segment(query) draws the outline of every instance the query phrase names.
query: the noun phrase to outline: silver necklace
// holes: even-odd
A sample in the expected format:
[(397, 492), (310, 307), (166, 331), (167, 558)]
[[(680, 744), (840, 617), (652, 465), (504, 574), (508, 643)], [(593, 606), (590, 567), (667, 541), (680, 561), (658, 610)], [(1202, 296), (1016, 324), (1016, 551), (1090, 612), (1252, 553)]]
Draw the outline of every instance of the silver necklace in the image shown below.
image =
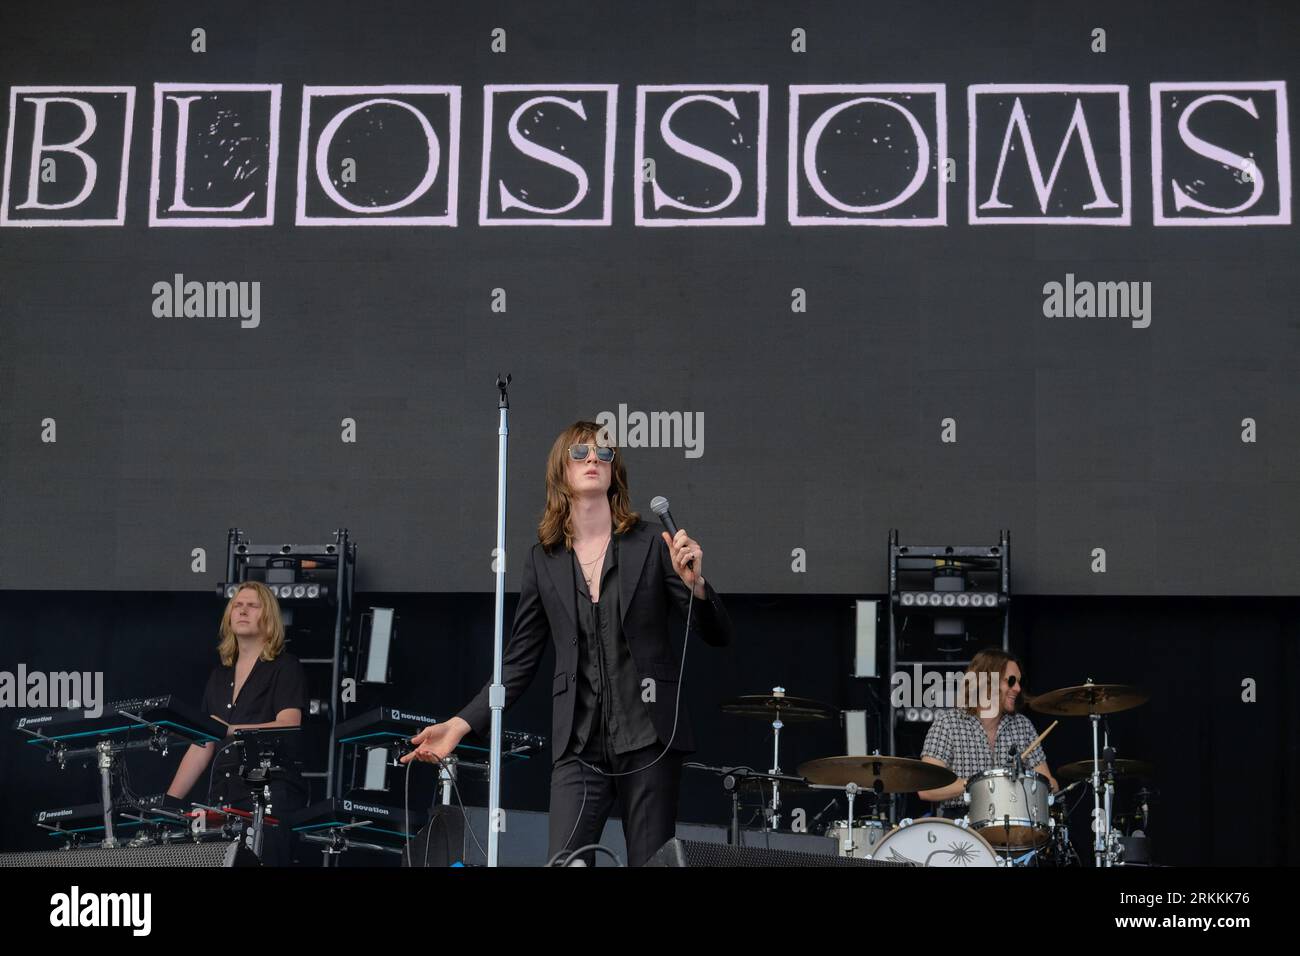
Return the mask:
[(590, 572), (586, 569), (591, 568), (604, 558), (607, 549), (612, 538), (612, 531), (610, 535), (606, 540), (599, 555), (590, 562), (583, 562), (579, 557), (579, 562), (583, 570), (583, 575), (590, 589), (593, 585), (594, 570)]

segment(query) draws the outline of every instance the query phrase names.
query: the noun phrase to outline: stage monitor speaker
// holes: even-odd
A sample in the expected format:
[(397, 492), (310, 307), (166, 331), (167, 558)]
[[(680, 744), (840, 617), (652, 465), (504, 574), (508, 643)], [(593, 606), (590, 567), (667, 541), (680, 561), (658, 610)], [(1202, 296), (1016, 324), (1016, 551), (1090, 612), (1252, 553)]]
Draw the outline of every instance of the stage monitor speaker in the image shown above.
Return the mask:
[(52, 867), (94, 868), (103, 867), (134, 867), (167, 868), (259, 866), (258, 858), (238, 841), (213, 841), (209, 842), (192, 842), (134, 847), (92, 848), (4, 853), (0, 855), (0, 868), (13, 867), (29, 868)]
[(410, 847), (411, 859), (403, 852), (402, 865), (407, 866), (440, 868), (466, 864), (471, 854), (466, 842), (465, 818), (459, 808), (447, 805), (433, 807), (428, 824), (412, 839)]
[(659, 849), (645, 865), (657, 867), (842, 867), (865, 866), (895, 866), (899, 864), (863, 859), (797, 851), (726, 845), (708, 842), (682, 840), (674, 838)]

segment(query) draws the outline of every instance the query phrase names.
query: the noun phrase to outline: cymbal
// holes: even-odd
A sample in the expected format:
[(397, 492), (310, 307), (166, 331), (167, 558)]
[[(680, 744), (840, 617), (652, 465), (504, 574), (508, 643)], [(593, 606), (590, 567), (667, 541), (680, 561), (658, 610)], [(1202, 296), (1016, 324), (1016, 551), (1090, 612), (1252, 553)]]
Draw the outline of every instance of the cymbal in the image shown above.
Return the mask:
[(826, 719), (837, 716), (838, 711), (820, 702), (810, 699), (770, 694), (746, 695), (722, 702), (721, 708), (724, 713), (740, 716), (761, 718), (770, 721), (779, 717), (784, 722), (796, 722)]
[(1128, 710), (1147, 702), (1149, 695), (1146, 691), (1133, 685), (1113, 684), (1087, 684), (1055, 690), (1033, 697), (1028, 703), (1030, 708), (1040, 713), (1056, 716), (1086, 716), (1092, 714), (1108, 714)]
[[(1150, 778), (1154, 773), (1154, 766), (1149, 762), (1133, 759), (1114, 759), (1115, 772), (1117, 776), (1134, 778)], [(1069, 781), (1090, 778), (1093, 770), (1093, 764), (1092, 759), (1078, 761), (1059, 767), (1056, 773), (1058, 778)], [(1102, 767), (1103, 775), (1106, 769), (1103, 762)]]
[(881, 782), (885, 793), (902, 793), (942, 787), (957, 781), (956, 775), (948, 769), (916, 759), (878, 755), (828, 757), (806, 762), (798, 767), (798, 773), (813, 784), (844, 786), (851, 782), (867, 790), (873, 790), (876, 782)]

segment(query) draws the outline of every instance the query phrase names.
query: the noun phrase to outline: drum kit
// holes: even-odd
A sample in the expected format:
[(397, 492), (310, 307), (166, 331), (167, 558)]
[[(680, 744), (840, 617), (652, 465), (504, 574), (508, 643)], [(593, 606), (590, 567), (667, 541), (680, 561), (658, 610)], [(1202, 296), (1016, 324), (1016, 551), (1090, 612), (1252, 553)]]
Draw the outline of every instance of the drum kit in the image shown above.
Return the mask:
[[(734, 777), (757, 781), (763, 790), (765, 828), (779, 829), (783, 791), (830, 791), (847, 799), (848, 818), (826, 823), (819, 832), (838, 841), (840, 855), (929, 867), (1076, 866), (1082, 862), (1070, 843), (1065, 796), (1076, 788), (1089, 787), (1093, 796), (1092, 826), (1094, 863), (1098, 866), (1150, 865), (1145, 838), (1152, 790), (1137, 791), (1138, 810), (1128, 818), (1115, 817), (1116, 781), (1149, 781), (1155, 769), (1146, 761), (1116, 758), (1104, 717), (1140, 706), (1149, 698), (1143, 690), (1129, 685), (1095, 683), (1091, 680), (1026, 699), (1031, 710), (1054, 717), (1088, 717), (1092, 728), (1093, 757), (1060, 766), (1056, 776), (1070, 784), (1054, 794), (1046, 777), (1023, 766), (1022, 759), (1060, 723), (1056, 720), (1006, 768), (990, 769), (968, 778), (964, 793), (965, 815), (954, 820), (941, 817), (902, 818), (893, 823), (894, 796), (947, 787), (959, 779), (950, 769), (926, 761), (878, 754), (826, 757), (803, 762), (794, 776), (781, 771), (781, 732), (787, 724), (837, 719), (840, 712), (818, 701), (788, 695), (781, 686), (768, 693), (742, 696), (722, 703), (723, 713), (768, 721), (772, 729), (772, 767), (766, 774), (746, 768), (728, 768)], [(737, 787), (733, 785), (733, 828), (739, 828)], [(866, 813), (854, 813), (862, 802), (868, 805)], [(811, 822), (816, 829), (822, 813)]]

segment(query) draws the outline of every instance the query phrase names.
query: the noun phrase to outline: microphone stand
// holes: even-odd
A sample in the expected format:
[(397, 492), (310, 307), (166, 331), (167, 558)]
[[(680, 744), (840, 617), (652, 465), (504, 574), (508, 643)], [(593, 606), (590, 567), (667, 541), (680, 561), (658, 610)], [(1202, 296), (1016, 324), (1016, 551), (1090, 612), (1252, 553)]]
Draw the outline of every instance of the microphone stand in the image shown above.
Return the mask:
[(503, 646), (504, 594), (506, 563), (506, 487), (509, 403), (507, 389), (512, 377), (508, 372), (504, 377), (498, 375), (496, 385), (499, 391), (497, 537), (494, 554), (496, 577), (495, 594), (494, 649), (493, 679), (489, 692), (489, 704), (491, 712), (491, 736), (489, 756), (489, 822), (487, 866), (497, 867), (501, 809), (500, 800), (502, 734), (502, 719), (505, 702), (505, 688), (503, 682)]
[[(760, 795), (767, 782), (806, 783), (805, 778), (799, 776), (756, 771), (746, 767), (715, 767), (692, 761), (683, 764), (683, 769), (695, 769), (713, 773), (720, 777), (723, 789), (730, 795), (732, 804), (731, 822), (729, 830), (729, 843), (737, 846), (741, 845), (739, 815), (739, 795), (740, 788), (746, 780), (754, 780), (760, 787)], [(843, 791), (844, 787), (829, 787), (825, 788)], [(769, 809), (764, 805), (765, 812)]]

